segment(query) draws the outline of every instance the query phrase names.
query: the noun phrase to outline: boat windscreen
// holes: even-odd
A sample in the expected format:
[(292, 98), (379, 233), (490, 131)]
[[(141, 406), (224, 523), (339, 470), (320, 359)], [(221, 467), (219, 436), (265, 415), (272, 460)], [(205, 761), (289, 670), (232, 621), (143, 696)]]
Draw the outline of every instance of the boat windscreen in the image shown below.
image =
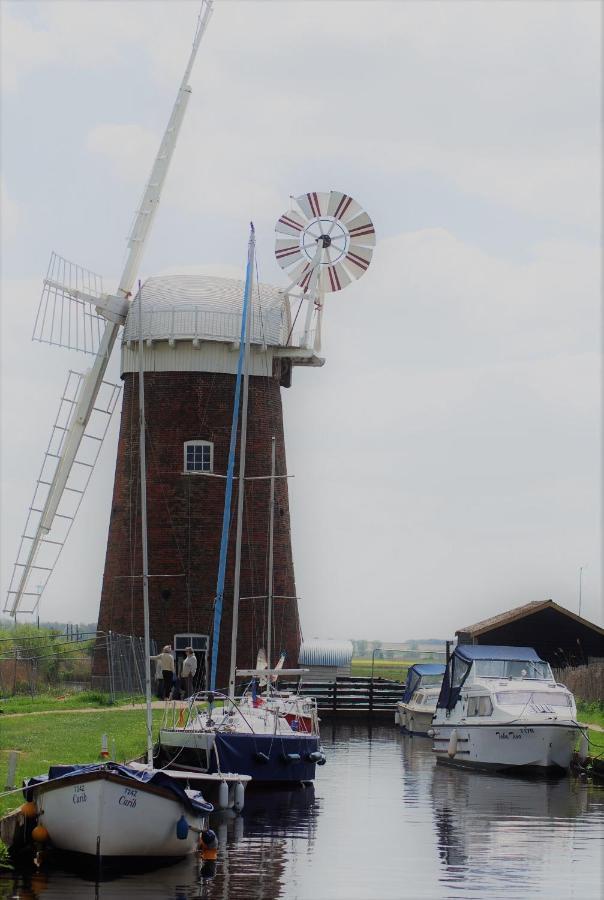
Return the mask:
[(543, 661), (523, 660), (503, 660), (486, 659), (474, 661), (475, 673), (480, 678), (498, 678), (521, 679), (538, 680), (550, 682), (554, 680), (548, 663)]

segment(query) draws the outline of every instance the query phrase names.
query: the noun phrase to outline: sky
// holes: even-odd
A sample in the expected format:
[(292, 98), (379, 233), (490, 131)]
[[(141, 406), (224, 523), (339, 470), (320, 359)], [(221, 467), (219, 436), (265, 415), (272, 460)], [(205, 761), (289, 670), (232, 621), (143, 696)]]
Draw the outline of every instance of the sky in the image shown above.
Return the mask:
[[(455, 630), (521, 603), (550, 598), (577, 613), (582, 572), (581, 613), (601, 625), (601, 321), (600, 317), (601, 149), (601, 6), (595, 2), (390, 2), (217, 0), (190, 82), (193, 91), (140, 275), (188, 267), (215, 274), (243, 273), (249, 219), (257, 226), (259, 279), (285, 287), (286, 278), (273, 257), (274, 225), (294, 194), (337, 189), (355, 197), (373, 218), (378, 240), (370, 269), (356, 284), (330, 297), (324, 314), (323, 369), (297, 369), (284, 401), (294, 559), (304, 636), (393, 640), (453, 636)], [(51, 250), (101, 274), (114, 290), (123, 263), (129, 226), (168, 118), (189, 52), (199, 7), (197, 0), (2, 1), (1, 41), (2, 265), (1, 328), (2, 403), (0, 588), (5, 596), (27, 511), (68, 369), (84, 370), (90, 359), (30, 341), (34, 318)], [(116, 412), (72, 533), (41, 601), (41, 619), (93, 622), (98, 611), (119, 420)], [(119, 381), (119, 351), (110, 363), (110, 378)]]

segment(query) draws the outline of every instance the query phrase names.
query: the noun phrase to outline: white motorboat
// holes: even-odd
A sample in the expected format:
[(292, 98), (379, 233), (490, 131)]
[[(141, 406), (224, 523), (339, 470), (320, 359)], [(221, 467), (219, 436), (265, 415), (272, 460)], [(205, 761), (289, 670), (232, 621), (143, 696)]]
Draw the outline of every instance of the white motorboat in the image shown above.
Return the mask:
[(118, 858), (159, 860), (186, 856), (198, 848), (200, 834), (208, 827), (208, 815), (213, 809), (212, 804), (206, 803), (201, 793), (186, 789), (158, 771), (140, 771), (110, 762), (85, 766), (52, 766), (48, 775), (28, 779), (23, 787), (26, 800), (35, 805), (38, 826), (43, 828), (54, 849), (91, 857), (97, 862)]
[(423, 663), (418, 663), (411, 666), (408, 671), (403, 698), (397, 705), (395, 711), (395, 724), (399, 725), (401, 729), (412, 734), (426, 735), (431, 725), (445, 670), (445, 666), (441, 664)]
[(576, 708), (573, 696), (564, 685), (556, 683), (548, 663), (541, 660), (533, 648), (501, 646), (458, 645), (448, 662), (430, 734), (434, 741), (433, 749), (439, 760), (461, 766), (498, 770), (532, 768), (542, 770), (568, 770), (576, 741), (581, 729), (576, 720)]

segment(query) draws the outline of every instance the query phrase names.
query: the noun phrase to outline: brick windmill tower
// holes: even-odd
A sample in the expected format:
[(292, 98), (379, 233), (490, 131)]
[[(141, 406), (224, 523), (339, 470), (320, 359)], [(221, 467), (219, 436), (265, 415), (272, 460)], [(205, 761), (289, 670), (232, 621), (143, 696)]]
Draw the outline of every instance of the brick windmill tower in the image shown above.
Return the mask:
[[(244, 287), (238, 280), (186, 274), (163, 275), (147, 278), (133, 302), (130, 295), (190, 93), (187, 80), (212, 9), (208, 0), (202, 10), (189, 62), (132, 231), (128, 260), (116, 295), (103, 292), (101, 278), (52, 254), (34, 336), (41, 340), (94, 353), (94, 362), (87, 376), (70, 376), (37, 485), (8, 594), (6, 609), (14, 615), (27, 603), (35, 610), (76, 514), (120, 390), (103, 380), (109, 356), (121, 329), (121, 372), (123, 400), (98, 628), (100, 632), (143, 635), (138, 408), (139, 337), (142, 327), (145, 397), (150, 624), (151, 638), (158, 644), (193, 645), (207, 672), (215, 599)], [(257, 283), (252, 291), (249, 336), (247, 442), (239, 595), (238, 666), (253, 666), (257, 650), (265, 644), (268, 593), (273, 597), (272, 646), (296, 665), (300, 634), (292, 554), (281, 390), (290, 386), (295, 365), (320, 366), (321, 325), (326, 293), (340, 290), (368, 268), (375, 239), (372, 223), (353, 199), (339, 192), (303, 194), (277, 222), (276, 258), (292, 280), (285, 290)], [(234, 529), (229, 529), (223, 631), (231, 633)], [(223, 641), (218, 662), (217, 687), (226, 686), (229, 674), (229, 640)], [(272, 541), (268, 533), (272, 440), (276, 449)], [(108, 671), (105, 651), (95, 657), (94, 674), (102, 678)], [(78, 327), (58, 328), (64, 309)]]

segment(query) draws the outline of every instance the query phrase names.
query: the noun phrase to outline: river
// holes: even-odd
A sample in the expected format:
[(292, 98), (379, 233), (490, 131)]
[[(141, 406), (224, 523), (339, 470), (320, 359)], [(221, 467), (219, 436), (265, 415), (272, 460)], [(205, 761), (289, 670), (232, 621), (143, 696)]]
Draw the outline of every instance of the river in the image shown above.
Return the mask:
[(400, 735), (394, 727), (345, 724), (322, 727), (327, 765), (317, 770), (316, 786), (289, 792), (248, 791), (244, 815), (213, 822), (221, 843), (215, 878), (205, 881), (200, 875), (200, 865), (194, 858), (148, 873), (94, 881), (54, 868), (31, 876), (25, 873), (0, 878), (0, 898), (74, 898), (187, 900), (196, 897), (220, 900), (398, 900), (402, 898), (474, 898), (478, 900), (552, 898), (589, 900), (601, 897), (602, 849), (604, 834), (604, 788), (572, 777), (547, 781), (460, 771), (435, 763), (429, 740)]

